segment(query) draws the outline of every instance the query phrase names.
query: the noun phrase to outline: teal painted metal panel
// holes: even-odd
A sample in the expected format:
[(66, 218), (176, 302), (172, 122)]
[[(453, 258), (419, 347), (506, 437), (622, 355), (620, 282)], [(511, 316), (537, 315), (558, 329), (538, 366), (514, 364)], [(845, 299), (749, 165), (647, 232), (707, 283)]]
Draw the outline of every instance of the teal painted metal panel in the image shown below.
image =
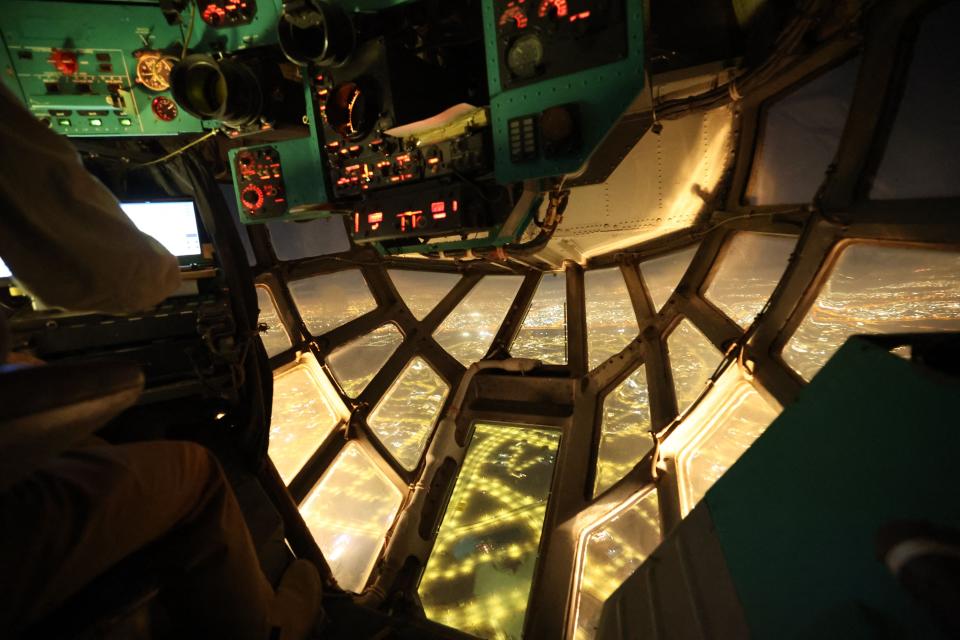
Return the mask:
[[(644, 87), (643, 4), (640, 0), (626, 0), (628, 53), (626, 58), (613, 63), (506, 91), (502, 91), (497, 48), (497, 17), (493, 0), (483, 0), (484, 35), (495, 154), (496, 176), (499, 182), (508, 183), (575, 172), (582, 166)], [(511, 119), (530, 114), (537, 114), (550, 107), (576, 102), (579, 106), (582, 131), (582, 146), (574, 153), (549, 159), (541, 156), (535, 161), (513, 162), (510, 155), (508, 125)]]
[[(230, 150), (228, 154), (234, 183), (234, 190), (241, 221), (246, 224), (256, 224), (279, 220), (304, 220), (339, 215), (324, 211), (314, 211), (290, 214), (289, 210), (310, 205), (323, 205), (329, 201), (326, 173), (321, 154), (317, 127), (321, 117), (312, 98), (310, 84), (304, 81), (305, 98), (308, 111), (309, 136), (302, 138), (277, 142), (269, 145), (258, 145)], [(237, 154), (245, 149), (257, 149), (265, 146), (274, 147), (279, 153), (288, 205), (288, 212), (282, 216), (277, 216), (266, 218), (257, 218), (246, 215), (245, 208), (240, 200), (235, 158)]]
[(917, 519), (960, 528), (960, 475), (957, 464), (960, 436), (956, 418), (960, 381), (942, 377), (903, 360), (860, 338), (849, 340), (802, 393), (797, 403), (788, 408), (705, 496), (753, 636), (760, 638), (871, 636), (883, 632), (899, 637), (941, 638), (930, 617), (918, 607), (874, 555), (875, 534), (882, 525), (894, 519)]
[[(168, 25), (158, 6), (117, 6), (113, 4), (13, 0), (4, 4), (0, 22), (0, 31), (8, 52), (2, 63), (2, 78), (37, 117), (49, 118), (52, 129), (68, 136), (123, 136), (168, 135), (203, 132), (202, 122), (179, 109), (177, 117), (167, 123), (152, 113), (151, 102), (159, 96), (170, 99), (170, 91), (152, 92), (135, 83), (136, 51), (161, 50), (179, 56), (183, 37), (178, 27)], [(205, 52), (217, 49), (229, 52), (275, 42), (279, 0), (259, 0), (256, 16), (250, 24), (228, 29), (212, 29), (196, 17), (190, 50)], [(89, 86), (82, 94), (74, 82), (64, 80), (48, 60), (54, 47), (77, 52), (79, 73)], [(110, 101), (110, 84), (118, 87), (123, 103), (119, 105)], [(46, 84), (59, 81), (61, 89), (50, 93)], [(89, 111), (103, 111), (101, 115), (80, 115)], [(50, 113), (70, 111), (69, 115), (58, 117)]]

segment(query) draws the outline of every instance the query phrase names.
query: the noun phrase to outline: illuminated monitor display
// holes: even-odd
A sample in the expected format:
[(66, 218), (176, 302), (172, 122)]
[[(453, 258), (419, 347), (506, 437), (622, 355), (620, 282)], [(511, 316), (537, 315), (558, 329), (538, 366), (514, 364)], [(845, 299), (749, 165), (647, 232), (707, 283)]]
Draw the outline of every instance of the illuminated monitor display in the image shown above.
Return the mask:
[(157, 202), (133, 202), (121, 203), (121, 208), (141, 231), (153, 237), (172, 254), (179, 257), (201, 255), (201, 249), (194, 205), (193, 201), (161, 201)]

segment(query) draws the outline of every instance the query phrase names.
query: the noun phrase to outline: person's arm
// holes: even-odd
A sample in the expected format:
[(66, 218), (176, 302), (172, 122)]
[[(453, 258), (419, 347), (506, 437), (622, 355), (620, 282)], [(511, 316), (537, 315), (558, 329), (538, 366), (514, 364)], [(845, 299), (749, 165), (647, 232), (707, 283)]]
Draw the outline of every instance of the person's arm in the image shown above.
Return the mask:
[(0, 82), (0, 256), (23, 286), (45, 304), (73, 310), (119, 312), (142, 310), (157, 304), (176, 290), (181, 280), (177, 260), (152, 238), (140, 232), (123, 212), (113, 194), (84, 168), (77, 152), (67, 140), (47, 128), (28, 112)]

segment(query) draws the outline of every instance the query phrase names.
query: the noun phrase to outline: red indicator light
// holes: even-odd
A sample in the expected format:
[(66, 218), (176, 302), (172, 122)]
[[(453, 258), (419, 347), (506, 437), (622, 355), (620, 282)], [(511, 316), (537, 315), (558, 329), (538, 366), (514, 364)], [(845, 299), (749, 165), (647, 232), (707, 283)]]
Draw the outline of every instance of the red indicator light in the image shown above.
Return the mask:
[(360, 150), (360, 146), (358, 145), (353, 145), (349, 147), (349, 151), (353, 153), (359, 152)]
[(572, 22), (576, 21), (578, 19), (587, 19), (590, 15), (590, 11), (586, 11), (576, 14), (570, 16), (569, 21)]
[(431, 211), (435, 213), (440, 212), (445, 210), (445, 203), (441, 201), (431, 203)]
[(360, 228), (360, 216), (359, 212), (354, 212), (354, 225), (355, 233), (359, 234)]
[(383, 218), (383, 212), (374, 212), (376, 213), (371, 213), (367, 215), (367, 222), (371, 224), (378, 223), (382, 222)]
[(329, 143), (326, 145), (328, 149), (335, 149), (340, 146), (338, 145), (340, 144), (338, 141), (336, 141)]
[(440, 159), (435, 157), (433, 158), (428, 159), (428, 164), (433, 165), (440, 163)]
[(556, 18), (566, 17), (568, 14), (567, 0), (543, 0), (540, 5), (538, 11), (538, 16), (542, 18), (547, 16), (552, 6)]
[(403, 154), (405, 155), (397, 156), (395, 160), (399, 163), (405, 163), (410, 161), (410, 155), (408, 154)]
[(345, 168), (346, 173), (351, 173), (359, 170), (360, 168), (360, 164), (353, 164), (355, 165), (350, 165)]
[(458, 210), (458, 200), (453, 200), (452, 207), (453, 212), (457, 212)]
[(436, 220), (443, 219), (447, 216), (446, 212), (436, 212), (432, 214), (433, 219)]

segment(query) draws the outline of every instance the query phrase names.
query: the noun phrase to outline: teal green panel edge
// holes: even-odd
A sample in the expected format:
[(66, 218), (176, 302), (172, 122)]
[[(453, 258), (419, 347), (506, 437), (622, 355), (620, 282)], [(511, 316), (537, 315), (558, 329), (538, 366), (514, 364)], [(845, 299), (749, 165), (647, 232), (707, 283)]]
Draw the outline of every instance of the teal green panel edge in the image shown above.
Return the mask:
[(875, 637), (878, 628), (893, 632), (891, 637), (941, 637), (928, 615), (908, 595), (875, 556), (875, 535), (881, 525), (895, 519), (923, 520), (960, 528), (960, 479), (955, 457), (960, 448), (960, 429), (955, 428), (960, 382), (928, 373), (862, 339), (853, 338), (845, 344), (799, 396), (705, 496), (730, 571), (754, 638), (843, 637), (839, 627), (854, 624), (861, 636)]
[[(643, 4), (640, 0), (626, 0), (627, 17), (628, 57), (618, 62), (502, 92), (497, 53), (496, 19), (494, 0), (484, 0), (482, 5), (488, 81), (491, 98), (491, 109), (497, 181), (504, 183), (562, 175), (578, 171), (644, 87)], [(579, 103), (582, 128), (582, 149), (574, 155), (513, 164), (510, 155), (507, 122), (522, 115), (538, 114), (547, 108), (572, 102)]]
[(284, 215), (265, 218), (256, 218), (247, 216), (239, 197), (235, 158), (236, 154), (246, 149), (269, 147), (275, 148), (279, 153), (283, 178), (288, 204), (290, 209), (312, 205), (321, 205), (328, 202), (326, 174), (319, 151), (320, 147), (317, 126), (320, 116), (313, 101), (309, 81), (304, 80), (305, 99), (309, 114), (309, 133), (307, 137), (267, 144), (233, 149), (229, 151), (228, 156), (233, 178), (234, 190), (241, 221), (245, 224), (256, 224), (282, 220), (306, 220), (333, 216), (329, 211), (307, 211), (299, 213), (288, 213)]

